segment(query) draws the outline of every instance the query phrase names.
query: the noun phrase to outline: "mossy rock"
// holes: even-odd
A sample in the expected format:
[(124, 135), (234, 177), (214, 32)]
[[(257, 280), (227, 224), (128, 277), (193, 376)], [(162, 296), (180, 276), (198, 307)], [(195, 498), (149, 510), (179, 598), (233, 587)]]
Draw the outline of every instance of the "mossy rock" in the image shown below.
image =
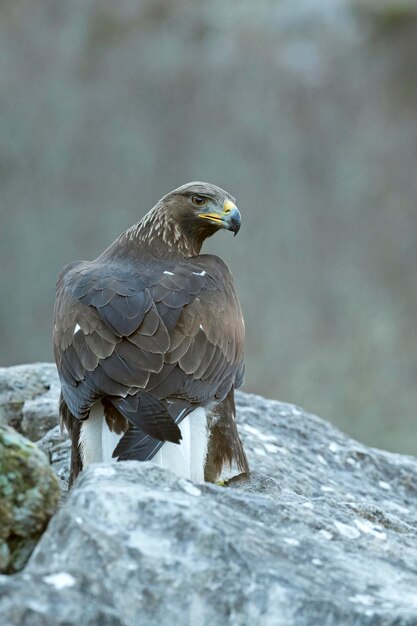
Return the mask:
[(8, 426), (0, 426), (0, 572), (11, 573), (19, 570), (24, 566), (58, 504), (60, 495), (59, 481), (53, 472), (45, 455), (38, 447)]

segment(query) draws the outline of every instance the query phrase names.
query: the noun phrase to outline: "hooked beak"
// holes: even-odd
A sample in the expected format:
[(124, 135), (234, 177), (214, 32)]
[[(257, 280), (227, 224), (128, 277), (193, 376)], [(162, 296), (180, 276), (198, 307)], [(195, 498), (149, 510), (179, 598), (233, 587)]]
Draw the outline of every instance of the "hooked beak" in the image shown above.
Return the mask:
[(220, 227), (231, 231), (236, 235), (240, 229), (241, 223), (241, 215), (235, 204), (230, 200), (226, 200), (224, 203), (222, 212), (203, 213), (199, 214), (199, 217), (216, 224)]

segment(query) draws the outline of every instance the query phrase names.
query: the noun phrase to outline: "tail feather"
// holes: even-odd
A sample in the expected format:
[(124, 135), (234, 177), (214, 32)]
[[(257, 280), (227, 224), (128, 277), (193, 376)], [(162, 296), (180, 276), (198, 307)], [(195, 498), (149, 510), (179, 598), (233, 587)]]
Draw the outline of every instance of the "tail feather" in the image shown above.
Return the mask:
[(146, 461), (151, 460), (156, 453), (162, 446), (164, 442), (160, 440), (156, 439), (145, 433), (139, 427), (131, 425), (122, 437), (113, 452), (112, 456), (120, 461), (125, 460), (133, 460)]
[(135, 395), (124, 398), (112, 398), (110, 401), (116, 410), (119, 411), (128, 422), (151, 437), (158, 440), (179, 443), (181, 437), (181, 433), (175, 420), (170, 413), (165, 403), (151, 395), (145, 392), (140, 392)]
[[(189, 402), (180, 400), (170, 401), (168, 407), (161, 401), (148, 394), (141, 393), (121, 400), (113, 401), (113, 405), (129, 422), (129, 427), (122, 437), (113, 453), (113, 457), (117, 457), (121, 460), (134, 460), (145, 461), (152, 460), (155, 455), (161, 448), (164, 443), (179, 444), (182, 438), (181, 430), (178, 424), (194, 409)], [(155, 423), (160, 419), (165, 425), (163, 431), (146, 428), (141, 426), (153, 410), (153, 419)], [(156, 431), (159, 436), (154, 436)]]
[(145, 461), (150, 460), (161, 467), (168, 468), (177, 475), (199, 481), (204, 481), (204, 467), (207, 450), (207, 420), (205, 411), (203, 407), (199, 407), (182, 419), (179, 427), (181, 432), (181, 442), (177, 444), (168, 441), (164, 442), (154, 439), (135, 426), (131, 426), (120, 441), (112, 455), (120, 460), (136, 460)]

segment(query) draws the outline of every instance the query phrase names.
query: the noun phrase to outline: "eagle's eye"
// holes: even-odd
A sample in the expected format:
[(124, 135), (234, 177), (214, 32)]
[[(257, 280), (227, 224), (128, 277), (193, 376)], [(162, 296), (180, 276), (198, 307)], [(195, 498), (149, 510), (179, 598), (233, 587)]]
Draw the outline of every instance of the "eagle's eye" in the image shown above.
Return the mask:
[(191, 199), (192, 202), (194, 206), (198, 207), (202, 207), (203, 206), (207, 203), (208, 199), (206, 197), (199, 195), (193, 195)]

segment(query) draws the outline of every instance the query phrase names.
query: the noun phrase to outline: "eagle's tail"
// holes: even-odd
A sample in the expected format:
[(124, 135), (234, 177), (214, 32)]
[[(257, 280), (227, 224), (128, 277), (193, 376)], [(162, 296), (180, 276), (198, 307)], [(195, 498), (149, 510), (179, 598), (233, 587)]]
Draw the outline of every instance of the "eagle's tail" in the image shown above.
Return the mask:
[(123, 460), (130, 460), (151, 461), (161, 467), (169, 469), (178, 476), (201, 482), (204, 482), (204, 468), (207, 451), (208, 440), (207, 419), (204, 407), (200, 407), (189, 413), (180, 421), (179, 426), (181, 437), (180, 443), (158, 440), (144, 433), (139, 427), (131, 425), (113, 452), (113, 456)]
[[(204, 467), (207, 451), (208, 438), (206, 413), (203, 407), (199, 407), (184, 417), (179, 425), (181, 440), (179, 444), (168, 441), (158, 440), (141, 431), (139, 427), (127, 423), (119, 413), (118, 422), (115, 418), (115, 409), (104, 400), (95, 403), (90, 410), (89, 418), (82, 422), (72, 416), (64, 420), (72, 437), (71, 484), (82, 468), (91, 463), (98, 462), (110, 463), (118, 460), (130, 460), (151, 461), (161, 467), (169, 469), (178, 476), (201, 482), (204, 481)], [(126, 431), (120, 430), (123, 421)]]

